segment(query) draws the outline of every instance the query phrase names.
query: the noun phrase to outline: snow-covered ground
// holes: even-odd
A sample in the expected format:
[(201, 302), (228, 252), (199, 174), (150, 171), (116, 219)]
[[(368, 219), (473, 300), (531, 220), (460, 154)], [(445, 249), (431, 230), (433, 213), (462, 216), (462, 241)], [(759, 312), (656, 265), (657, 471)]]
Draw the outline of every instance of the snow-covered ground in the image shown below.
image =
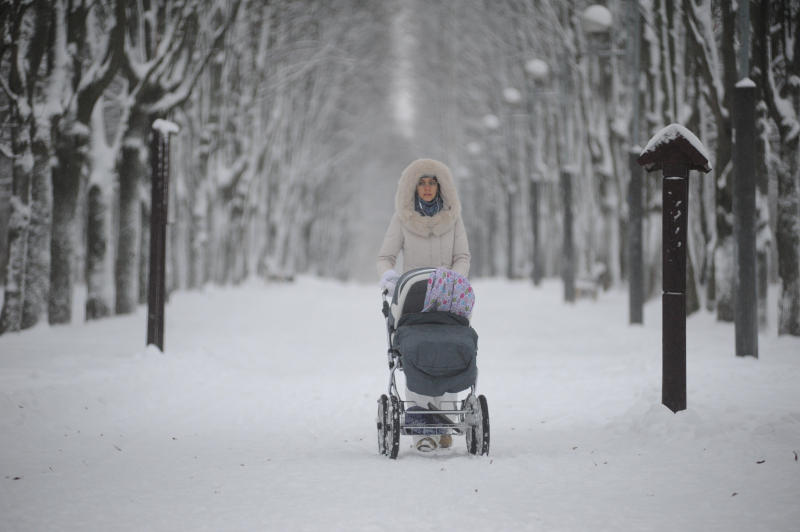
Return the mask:
[(688, 324), (688, 410), (675, 415), (660, 405), (660, 304), (656, 301), (646, 305), (646, 326), (627, 326), (627, 294), (615, 291), (571, 306), (562, 303), (560, 283), (552, 281), (537, 289), (525, 282), (476, 281), (477, 304), (473, 323), (479, 334), (480, 391), (488, 397), (491, 419), (491, 455), (486, 457), (467, 456), (463, 439), (456, 439), (454, 449), (429, 455), (415, 454), (405, 436), (396, 462), (376, 454), (375, 401), (387, 385), (384, 329), (376, 287), (303, 278), (289, 285), (252, 283), (240, 288), (175, 294), (167, 309), (166, 353), (144, 348), (145, 313), (83, 325), (44, 328), (0, 336), (0, 531), (80, 530), (84, 531), (415, 530), (577, 530), (799, 530), (800, 498), (800, 340), (765, 331), (760, 338), (760, 360), (738, 359), (733, 355), (733, 325), (717, 323), (710, 314), (693, 315)]

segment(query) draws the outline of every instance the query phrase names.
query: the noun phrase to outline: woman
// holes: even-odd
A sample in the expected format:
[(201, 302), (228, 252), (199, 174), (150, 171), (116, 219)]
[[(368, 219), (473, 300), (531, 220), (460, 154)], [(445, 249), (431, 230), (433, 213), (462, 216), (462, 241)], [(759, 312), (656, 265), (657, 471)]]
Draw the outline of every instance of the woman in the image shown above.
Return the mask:
[[(461, 216), (461, 206), (451, 173), (446, 164), (432, 159), (419, 159), (412, 162), (401, 174), (395, 198), (395, 210), (378, 255), (377, 266), (381, 279), (381, 288), (392, 291), (399, 276), (398, 271), (402, 273), (420, 267), (448, 268), (464, 276), (468, 275), (470, 264), (470, 254), (466, 232)], [(451, 435), (442, 435), (436, 438), (418, 436), (414, 438), (415, 447), (421, 452), (434, 451), (437, 447), (448, 448), (452, 443)], [(442, 401), (454, 401), (457, 394), (447, 394), (437, 397), (423, 396), (406, 389), (406, 400), (415, 402), (417, 406), (426, 407), (430, 403), (439, 409)], [(398, 257), (402, 253), (402, 267), (398, 266)]]

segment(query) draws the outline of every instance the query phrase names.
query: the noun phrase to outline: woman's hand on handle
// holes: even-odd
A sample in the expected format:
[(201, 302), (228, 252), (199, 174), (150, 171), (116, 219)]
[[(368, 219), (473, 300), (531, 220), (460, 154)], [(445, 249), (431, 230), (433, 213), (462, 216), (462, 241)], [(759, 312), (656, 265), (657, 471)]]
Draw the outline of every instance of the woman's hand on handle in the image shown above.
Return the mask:
[(398, 278), (399, 280), (399, 274), (393, 269), (389, 269), (384, 272), (380, 280), (379, 285), (381, 289), (382, 293), (389, 294), (393, 294)]

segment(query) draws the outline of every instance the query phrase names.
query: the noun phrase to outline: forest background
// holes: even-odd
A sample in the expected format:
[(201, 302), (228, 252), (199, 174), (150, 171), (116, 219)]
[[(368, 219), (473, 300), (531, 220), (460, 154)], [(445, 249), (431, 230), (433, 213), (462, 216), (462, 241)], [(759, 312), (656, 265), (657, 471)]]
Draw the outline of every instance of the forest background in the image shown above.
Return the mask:
[[(459, 186), (472, 252), (472, 276), (542, 279), (570, 269), (606, 289), (625, 286), (627, 278), (629, 155), (664, 126), (677, 121), (695, 133), (707, 148), (713, 171), (690, 174), (687, 290), (689, 312), (705, 308), (732, 322), (735, 275), (732, 200), (734, 138), (732, 115), (734, 86), (748, 76), (757, 86), (758, 265), (761, 325), (777, 328), (780, 334), (800, 333), (800, 1), (749, 1), (749, 32), (738, 25), (737, 2), (714, 0), (608, 0), (609, 21), (587, 15), (590, 2), (543, 0), (460, 1), (258, 0), (1, 0), (0, 9), (0, 277), (3, 281), (0, 332), (133, 312), (146, 299), (150, 205), (150, 144), (154, 119), (169, 119), (181, 127), (171, 140), (167, 266), (169, 290), (197, 290), (210, 283), (235, 284), (254, 276), (286, 283), (299, 273), (375, 282), (374, 257), (393, 208), (394, 187), (401, 171), (414, 157), (434, 157), (449, 163)], [(651, 174), (644, 178), (645, 287), (648, 298), (659, 294), (661, 274), (661, 179)], [(564, 254), (564, 174), (573, 179), (574, 255)], [(778, 323), (766, 324), (766, 284), (779, 282)], [(76, 290), (86, 290), (86, 306), (77, 317), (73, 311)]]

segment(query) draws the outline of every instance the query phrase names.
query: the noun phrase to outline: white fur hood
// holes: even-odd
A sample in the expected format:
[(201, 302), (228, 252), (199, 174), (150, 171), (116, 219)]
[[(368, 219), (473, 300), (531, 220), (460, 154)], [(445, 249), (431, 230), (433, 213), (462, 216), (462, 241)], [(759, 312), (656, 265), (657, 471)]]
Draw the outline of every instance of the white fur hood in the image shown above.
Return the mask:
[[(402, 172), (398, 185), (395, 201), (396, 212), (402, 224), (409, 230), (421, 236), (427, 236), (431, 234), (439, 236), (452, 229), (461, 214), (461, 205), (452, 175), (448, 167), (442, 162), (431, 159), (419, 159), (414, 161)], [(424, 175), (436, 176), (444, 205), (441, 211), (432, 217), (424, 216), (414, 210), (414, 200), (416, 188), (419, 178)]]

